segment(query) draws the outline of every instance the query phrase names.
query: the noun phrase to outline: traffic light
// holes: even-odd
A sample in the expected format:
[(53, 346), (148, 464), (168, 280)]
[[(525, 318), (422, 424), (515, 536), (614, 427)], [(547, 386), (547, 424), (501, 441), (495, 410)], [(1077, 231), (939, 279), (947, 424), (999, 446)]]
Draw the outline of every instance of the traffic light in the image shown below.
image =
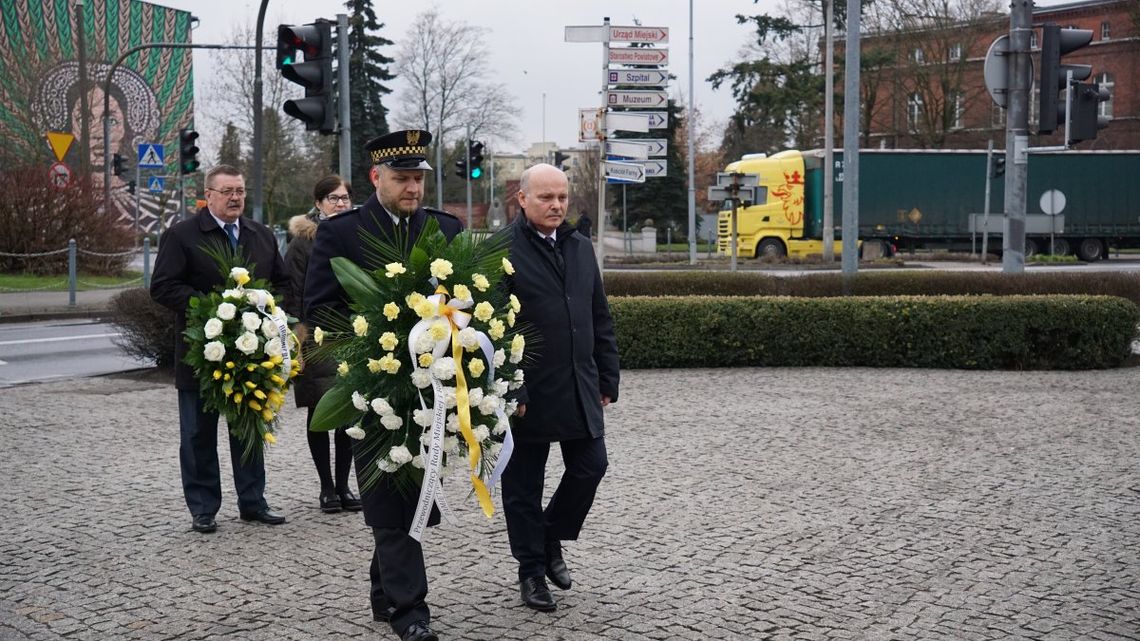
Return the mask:
[[(299, 26), (278, 25), (277, 66), (281, 71), (284, 78), (305, 88), (305, 98), (289, 100), (282, 105), (285, 113), (304, 122), (307, 130), (317, 130), (324, 134), (335, 133), (336, 102), (333, 95), (332, 40), (331, 21), (321, 19), (313, 23)], [(303, 62), (298, 61), (298, 53), (302, 54)]]
[(128, 194), (134, 195), (136, 192), (136, 180), (130, 180), (127, 184), (127, 190)]
[(554, 160), (553, 164), (560, 169), (563, 169), (563, 163), (570, 158), (567, 154), (556, 150), (554, 154)]
[(199, 149), (195, 142), (199, 135), (195, 130), (184, 128), (179, 131), (179, 149), (180, 161), (179, 170), (182, 175), (191, 174), (197, 171), (200, 164), (197, 158)]
[(484, 143), (478, 141), (470, 140), (468, 143), (468, 159), (469, 179), (476, 180), (482, 177), (483, 173), (481, 166), (484, 159), (483, 154)]
[(1072, 81), (1083, 81), (1091, 75), (1091, 65), (1061, 64), (1061, 57), (1086, 46), (1091, 42), (1093, 34), (1091, 30), (1068, 28), (1062, 28), (1052, 23), (1047, 23), (1042, 28), (1040, 76), (1038, 85), (1040, 94), (1038, 133), (1043, 134), (1051, 133), (1058, 128), (1064, 128), (1067, 116), (1065, 106), (1065, 95), (1058, 92), (1067, 89), (1067, 72), (1072, 71)]
[(461, 178), (468, 179), (469, 176), (468, 171), (468, 159), (465, 155), (456, 161), (456, 175)]
[(1003, 153), (1002, 155), (993, 156), (991, 167), (991, 178), (995, 178), (1003, 176), (1005, 172), (1006, 159)]
[(1082, 84), (1076, 82), (1073, 87), (1072, 110), (1069, 139), (1070, 143), (1096, 139), (1098, 130), (1107, 126), (1109, 121), (1109, 117), (1099, 115), (1099, 104), (1112, 98), (1109, 91), (1095, 83)]
[(114, 153), (112, 159), (112, 172), (114, 176), (121, 176), (126, 172), (125, 163), (125, 159), (120, 153)]

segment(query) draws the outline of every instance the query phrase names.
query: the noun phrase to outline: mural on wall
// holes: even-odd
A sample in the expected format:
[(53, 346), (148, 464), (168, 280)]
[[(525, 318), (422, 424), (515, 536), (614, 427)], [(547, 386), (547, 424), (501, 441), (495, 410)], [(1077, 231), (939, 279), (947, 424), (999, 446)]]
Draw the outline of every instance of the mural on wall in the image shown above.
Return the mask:
[[(101, 195), (104, 184), (104, 158), (117, 153), (126, 159), (128, 169), (123, 176), (111, 176), (111, 210), (122, 223), (149, 231), (159, 231), (162, 220), (177, 212), (178, 130), (193, 125), (192, 57), (189, 49), (146, 48), (125, 58), (111, 79), (108, 103), (109, 140), (104, 142), (104, 88), (112, 63), (130, 48), (152, 42), (191, 42), (191, 14), (135, 0), (89, 0), (78, 10), (71, 0), (0, 0), (0, 137), (6, 141), (5, 162), (48, 167), (55, 159), (44, 139), (48, 132), (67, 132), (77, 137), (63, 161), (77, 177), (86, 164), (90, 169), (90, 179)], [(165, 168), (138, 169), (138, 145), (165, 145)], [(85, 64), (80, 65), (78, 11), (82, 11)], [(153, 193), (149, 188), (153, 177), (165, 177), (164, 188)], [(128, 194), (128, 181), (137, 177), (137, 195)]]

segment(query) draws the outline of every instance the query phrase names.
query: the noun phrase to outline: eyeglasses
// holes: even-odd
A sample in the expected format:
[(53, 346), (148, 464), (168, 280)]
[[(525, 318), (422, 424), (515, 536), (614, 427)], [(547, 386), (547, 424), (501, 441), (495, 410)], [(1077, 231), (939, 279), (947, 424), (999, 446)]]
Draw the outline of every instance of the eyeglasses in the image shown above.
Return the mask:
[(330, 194), (325, 197), (325, 200), (331, 204), (341, 203), (345, 203), (347, 204), (351, 203), (351, 195), (338, 195)]
[(209, 191), (213, 191), (219, 194), (225, 198), (229, 198), (233, 196), (244, 197), (247, 193), (244, 188), (229, 188), (221, 190), (210, 188), (205, 188)]

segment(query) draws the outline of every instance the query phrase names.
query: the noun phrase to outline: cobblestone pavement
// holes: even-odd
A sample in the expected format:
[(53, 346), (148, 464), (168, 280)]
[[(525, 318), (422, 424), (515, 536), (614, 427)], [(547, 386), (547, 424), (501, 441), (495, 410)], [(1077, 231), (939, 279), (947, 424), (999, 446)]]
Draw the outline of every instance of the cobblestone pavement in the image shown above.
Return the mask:
[[(549, 615), (520, 606), (501, 513), (488, 521), (456, 493), (462, 527), (433, 528), (425, 542), (435, 626), (445, 640), (736, 639), (1107, 640), (1140, 638), (1140, 371), (1020, 372), (836, 369), (626, 371), (621, 401), (607, 410), (611, 467), (581, 541), (566, 546), (575, 589), (558, 593), (559, 611)], [(370, 619), (366, 594), (371, 539), (358, 514), (322, 515), (316, 507), (317, 484), (302, 433), (303, 413), (290, 410), (268, 464), (268, 497), (290, 520), (274, 528), (239, 521), (228, 476), (216, 534), (193, 534), (178, 483), (175, 393), (166, 383), (124, 378), (96, 378), (12, 388), (0, 396), (0, 500), (0, 640), (99, 639), (307, 640), (396, 638)]]

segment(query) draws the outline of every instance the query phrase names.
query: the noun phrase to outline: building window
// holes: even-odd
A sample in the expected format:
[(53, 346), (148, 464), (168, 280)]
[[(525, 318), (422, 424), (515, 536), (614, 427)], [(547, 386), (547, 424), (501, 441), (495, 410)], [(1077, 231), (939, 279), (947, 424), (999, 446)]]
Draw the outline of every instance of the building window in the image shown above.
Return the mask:
[(1038, 42), (1038, 35), (1036, 31), (1030, 31), (1030, 49), (1036, 49), (1039, 47)]
[(991, 125), (996, 128), (1004, 128), (1006, 121), (1006, 109), (999, 106), (995, 103), (991, 102), (992, 106), (991, 117)]
[(965, 103), (963, 94), (959, 91), (952, 91), (949, 96), (948, 105), (951, 111), (949, 124), (951, 129), (959, 129), (963, 128), (963, 123), (964, 107)]
[(1110, 22), (1105, 21), (1101, 23), (1100, 34), (1100, 40), (1109, 40), (1111, 36)]
[(955, 43), (950, 46), (949, 51), (949, 61), (956, 62), (962, 60), (962, 43)]
[(1110, 96), (1108, 100), (1098, 104), (1098, 116), (1103, 116), (1109, 118), (1113, 118), (1114, 86), (1114, 77), (1108, 71), (1095, 76), (1095, 82), (1102, 88), (1106, 90)]
[(908, 131), (919, 131), (922, 117), (923, 104), (923, 99), (921, 95), (917, 93), (913, 93), (908, 98), (907, 117)]
[(912, 59), (915, 63), (922, 64), (924, 61), (924, 53), (921, 47), (913, 49), (912, 55)]

